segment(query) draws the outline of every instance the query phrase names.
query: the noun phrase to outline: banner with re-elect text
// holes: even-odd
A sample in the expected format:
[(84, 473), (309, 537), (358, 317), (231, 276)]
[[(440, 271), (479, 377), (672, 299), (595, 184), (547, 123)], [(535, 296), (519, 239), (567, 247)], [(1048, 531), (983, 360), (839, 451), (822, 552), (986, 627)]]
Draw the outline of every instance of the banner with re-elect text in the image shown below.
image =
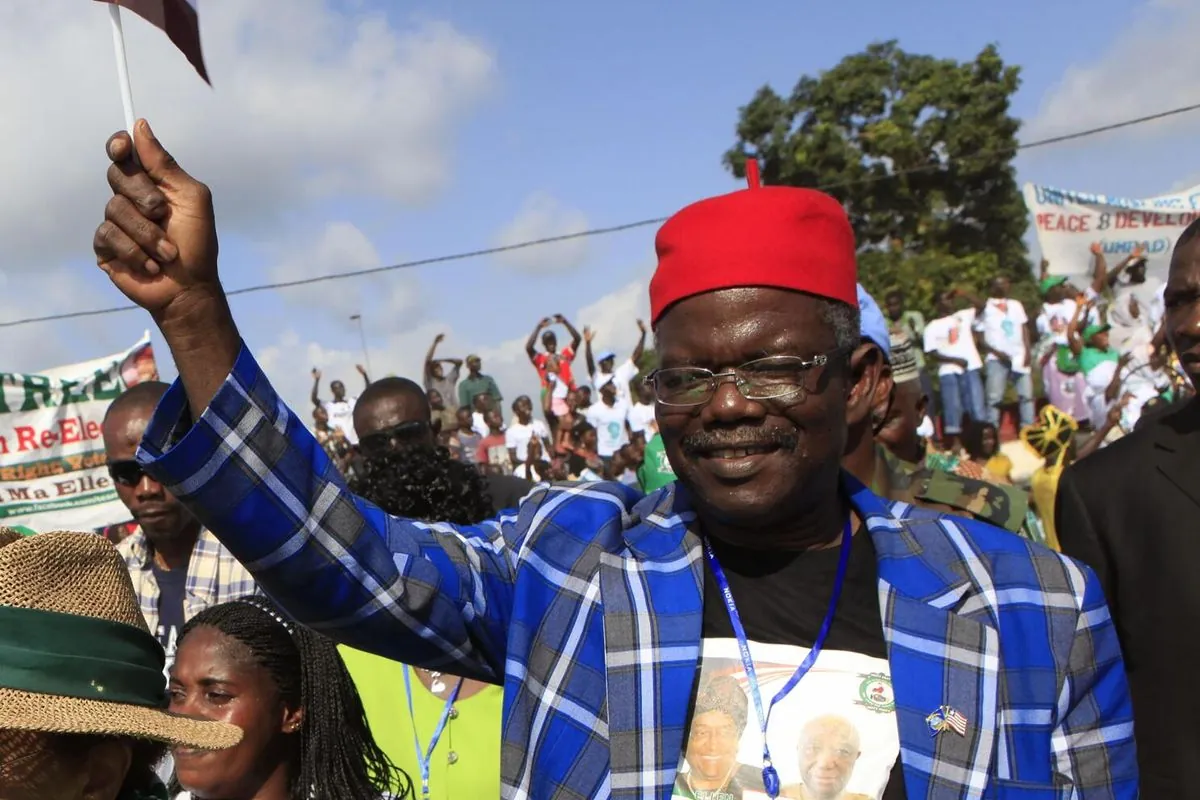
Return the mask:
[(101, 425), (107, 406), (128, 387), (141, 382), (159, 379), (148, 331), (137, 344), (122, 353), (32, 374), (0, 373), (0, 527), (22, 525), (37, 531), (66, 530), (87, 531), (126, 521), (130, 515), (117, 496), (107, 472)]
[(1139, 245), (1143, 246), (1148, 262), (1148, 272), (1165, 280), (1174, 243), (1186, 227), (1200, 216), (1200, 185), (1178, 193), (1143, 199), (1131, 199), (1063, 190), (1027, 183), (1024, 187), (1025, 200), (1034, 222), (1038, 241), (1043, 257), (1049, 261), (1050, 274), (1077, 277), (1090, 276), (1092, 271), (1091, 245), (1101, 243), (1109, 268), (1114, 267)]

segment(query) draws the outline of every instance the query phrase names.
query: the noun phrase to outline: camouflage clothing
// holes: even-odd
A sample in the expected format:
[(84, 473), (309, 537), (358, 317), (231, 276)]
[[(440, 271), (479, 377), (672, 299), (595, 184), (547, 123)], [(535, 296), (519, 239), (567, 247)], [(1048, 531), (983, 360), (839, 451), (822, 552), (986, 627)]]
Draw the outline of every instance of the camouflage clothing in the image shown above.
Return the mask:
[(947, 507), (953, 512), (968, 515), (1044, 544), (1044, 536), (1036, 524), (1031, 525), (1028, 494), (1016, 487), (993, 484), (923, 465), (913, 464), (901, 460), (880, 444), (876, 444), (877, 459), (874, 479), (871, 487), (874, 492), (890, 500), (907, 502), (915, 505)]

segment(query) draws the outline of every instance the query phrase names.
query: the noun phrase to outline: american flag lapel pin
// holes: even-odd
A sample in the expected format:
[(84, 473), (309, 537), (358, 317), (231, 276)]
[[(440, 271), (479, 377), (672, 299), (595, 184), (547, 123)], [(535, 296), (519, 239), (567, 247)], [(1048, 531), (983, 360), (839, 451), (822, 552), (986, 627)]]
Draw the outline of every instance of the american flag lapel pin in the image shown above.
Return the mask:
[(929, 714), (926, 718), (926, 723), (930, 730), (932, 736), (950, 730), (961, 736), (965, 736), (968, 723), (968, 719), (953, 707), (943, 705)]

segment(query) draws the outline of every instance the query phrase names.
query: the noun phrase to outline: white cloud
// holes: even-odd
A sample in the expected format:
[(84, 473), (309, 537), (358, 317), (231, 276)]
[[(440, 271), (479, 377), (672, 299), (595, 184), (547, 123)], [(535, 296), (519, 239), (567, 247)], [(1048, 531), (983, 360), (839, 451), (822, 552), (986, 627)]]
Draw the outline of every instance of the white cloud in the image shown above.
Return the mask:
[[(525, 242), (580, 233), (588, 229), (588, 219), (582, 211), (565, 206), (547, 193), (541, 192), (532, 195), (524, 202), (515, 217), (500, 230), (495, 239), (495, 246), (508, 246)], [(589, 239), (581, 237), (554, 243), (500, 253), (496, 257), (499, 262), (514, 269), (528, 273), (565, 272), (581, 265), (588, 255)]]
[[(420, 310), (420, 289), (417, 274), (400, 270), (337, 281), (316, 283), (281, 289), (281, 295), (286, 301), (323, 314), (344, 327), (353, 326), (349, 317), (360, 313), (369, 332), (376, 334), (392, 330), (394, 320), (401, 317), (414, 321)], [(302, 241), (280, 256), (278, 264), (268, 271), (273, 281), (289, 281), (379, 266), (382, 262), (376, 248), (361, 230), (350, 222), (330, 222), (313, 242)]]
[[(487, 97), (495, 81), (495, 59), (486, 46), (443, 22), (417, 20), (403, 30), (393, 29), (381, 13), (336, 13), (332, 0), (226, 0), (201, 6), (205, 52), (214, 87), (211, 91), (158, 30), (129, 14), (125, 25), (137, 111), (152, 121), (159, 136), (185, 167), (214, 188), (223, 229), (256, 236), (281, 220), (286, 212), (344, 192), (407, 204), (429, 203), (449, 181), (455, 126)], [(36, 269), (86, 249), (107, 196), (103, 142), (123, 122), (105, 6), (97, 3), (0, 2), (0, 73), (11, 77), (0, 83), (0, 170), (7, 182), (0, 198), (0, 237), (12, 268)]]
[[(1194, 46), (1200, 34), (1200, 8), (1196, 3), (1177, 0), (1150, 0), (1136, 11), (1133, 24), (1120, 30), (1118, 37), (1100, 58), (1090, 63), (1071, 65), (1059, 82), (1044, 95), (1037, 115), (1026, 123), (1021, 137), (1027, 141), (1100, 126), (1196, 103), (1199, 97), (1191, 76), (1200, 71), (1200, 50)], [(1200, 111), (1101, 135), (1109, 142), (1116, 136), (1158, 134), (1200, 129)]]

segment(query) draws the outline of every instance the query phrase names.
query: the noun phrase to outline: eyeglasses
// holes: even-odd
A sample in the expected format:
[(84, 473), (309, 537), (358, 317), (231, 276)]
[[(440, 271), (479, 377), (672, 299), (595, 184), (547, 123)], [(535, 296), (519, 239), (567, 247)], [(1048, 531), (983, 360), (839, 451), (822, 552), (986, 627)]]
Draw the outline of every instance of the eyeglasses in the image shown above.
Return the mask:
[(645, 378), (646, 385), (652, 388), (659, 403), (667, 406), (686, 407), (702, 405), (710, 401), (721, 381), (732, 378), (740, 393), (748, 400), (798, 400), (810, 390), (810, 374), (847, 352), (844, 348), (807, 359), (794, 356), (775, 356), (750, 361), (730, 371), (715, 373), (709, 369), (697, 367), (664, 368), (655, 371)]
[(398, 445), (420, 441), (431, 429), (430, 425), (422, 420), (412, 420), (369, 434), (360, 438), (359, 446), (364, 455), (378, 455), (386, 453)]
[(135, 459), (111, 461), (107, 464), (108, 472), (112, 480), (117, 484), (129, 487), (135, 487), (140, 483), (145, 473), (140, 464)]

